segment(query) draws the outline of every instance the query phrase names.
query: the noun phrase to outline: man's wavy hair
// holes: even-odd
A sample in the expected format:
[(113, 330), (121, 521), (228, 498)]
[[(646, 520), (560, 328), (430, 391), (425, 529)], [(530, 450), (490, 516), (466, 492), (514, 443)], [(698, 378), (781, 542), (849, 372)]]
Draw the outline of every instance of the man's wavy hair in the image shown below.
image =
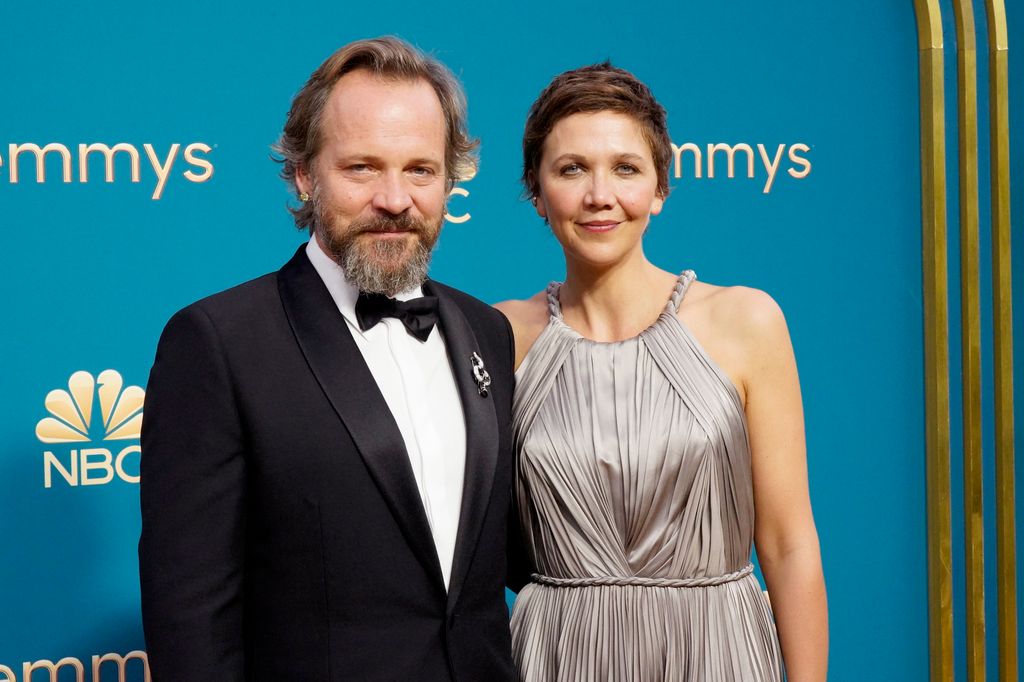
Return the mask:
[[(382, 79), (400, 81), (424, 80), (432, 86), (440, 102), (446, 125), (445, 169), (448, 191), (460, 180), (471, 178), (476, 170), (477, 161), (475, 153), (479, 141), (469, 136), (466, 119), (466, 99), (459, 82), (446, 66), (399, 38), (386, 36), (353, 42), (339, 49), (314, 71), (307, 82), (294, 98), (281, 136), (272, 148), (275, 153), (274, 160), (282, 164), (281, 176), (292, 191), (297, 193), (296, 173), (299, 168), (310, 169), (322, 145), (322, 120), (327, 103), (334, 86), (343, 75), (363, 68)], [(305, 202), (296, 207), (289, 207), (298, 229), (308, 228), (312, 232), (315, 220), (314, 202)]]
[(573, 114), (608, 111), (628, 115), (636, 121), (644, 138), (651, 150), (656, 171), (658, 195), (663, 198), (669, 195), (669, 173), (672, 155), (666, 112), (648, 87), (631, 73), (606, 61), (564, 72), (555, 77), (541, 93), (531, 107), (526, 121), (523, 139), (523, 164), (522, 181), (526, 199), (535, 199), (539, 193), (539, 181), (537, 175), (546, 138), (560, 120)]

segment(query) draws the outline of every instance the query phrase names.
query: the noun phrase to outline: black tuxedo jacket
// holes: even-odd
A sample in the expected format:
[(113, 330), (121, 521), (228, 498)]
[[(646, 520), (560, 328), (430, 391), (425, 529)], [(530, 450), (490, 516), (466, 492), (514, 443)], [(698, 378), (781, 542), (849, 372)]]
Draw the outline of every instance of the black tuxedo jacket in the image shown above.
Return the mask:
[[(173, 316), (161, 337), (147, 390), (142, 445), (141, 499), (143, 527), (139, 549), (144, 630), (154, 682), (309, 681), (345, 680), (497, 682), (514, 679), (504, 590), (511, 467), (510, 413), (513, 357), (512, 335), (504, 316), (472, 297), (429, 280), (423, 289), (439, 298), (440, 323), (466, 419), (466, 470), (450, 589), (446, 592), (432, 537), (399, 430), (336, 305), (302, 248), (281, 270), (193, 304)], [(469, 359), (476, 351), (493, 379), (488, 396), (480, 396)]]

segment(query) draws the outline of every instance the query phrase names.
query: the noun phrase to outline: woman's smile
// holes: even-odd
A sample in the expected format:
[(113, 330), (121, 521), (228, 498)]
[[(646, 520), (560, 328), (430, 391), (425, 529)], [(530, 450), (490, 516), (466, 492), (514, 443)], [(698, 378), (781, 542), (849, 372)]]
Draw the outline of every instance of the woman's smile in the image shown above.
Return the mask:
[(589, 232), (600, 233), (609, 232), (618, 226), (622, 222), (615, 220), (592, 220), (584, 222), (578, 222), (577, 224), (585, 230)]

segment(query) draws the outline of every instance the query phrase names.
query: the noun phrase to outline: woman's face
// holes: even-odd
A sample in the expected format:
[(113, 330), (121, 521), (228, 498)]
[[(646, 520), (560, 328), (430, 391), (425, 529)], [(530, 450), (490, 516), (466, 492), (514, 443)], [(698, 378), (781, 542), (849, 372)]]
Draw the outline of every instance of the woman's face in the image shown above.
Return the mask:
[(568, 257), (596, 267), (613, 265), (641, 250), (641, 239), (651, 216), (660, 213), (664, 201), (657, 193), (657, 175), (651, 150), (637, 122), (628, 115), (606, 111), (590, 113), (578, 113), (559, 120), (545, 140), (537, 173), (539, 188), (536, 204), (537, 213), (547, 220)]

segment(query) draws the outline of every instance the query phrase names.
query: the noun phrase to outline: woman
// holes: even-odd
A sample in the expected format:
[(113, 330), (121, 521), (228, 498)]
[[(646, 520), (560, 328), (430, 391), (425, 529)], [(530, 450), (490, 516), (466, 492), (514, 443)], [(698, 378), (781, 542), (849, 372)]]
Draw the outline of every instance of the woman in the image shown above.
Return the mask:
[[(759, 290), (701, 284), (690, 270), (678, 276), (655, 267), (644, 255), (642, 236), (667, 197), (671, 151), (664, 111), (642, 82), (605, 62), (556, 76), (532, 106), (525, 129), (523, 180), (529, 197), (560, 243), (566, 259), (566, 280), (529, 299), (498, 304), (514, 326), (518, 369), (514, 415), (519, 462), (517, 488), (519, 515), (534, 579), (518, 596), (512, 620), (514, 655), (523, 680), (750, 682), (782, 679), (782, 659), (790, 682), (825, 681), (827, 657), (827, 616), (818, 542), (809, 502), (800, 391), (784, 316), (771, 298)], [(771, 609), (751, 571), (750, 557), (754, 541), (772, 603)]]

